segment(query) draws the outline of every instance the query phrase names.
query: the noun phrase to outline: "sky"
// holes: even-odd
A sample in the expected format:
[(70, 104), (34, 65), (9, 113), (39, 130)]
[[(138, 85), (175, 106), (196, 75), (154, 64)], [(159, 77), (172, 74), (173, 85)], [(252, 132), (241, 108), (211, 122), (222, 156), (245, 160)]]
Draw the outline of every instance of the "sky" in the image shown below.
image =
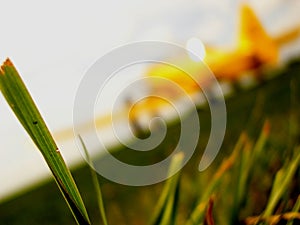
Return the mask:
[[(238, 6), (243, 1), (231, 0), (164, 0), (140, 1), (136, 0), (122, 1), (114, 0), (110, 1), (92, 0), (81, 1), (75, 0), (63, 0), (41, 1), (35, 0), (19, 1), (15, 0), (5, 1), (1, 0), (0, 22), (1, 26), (0, 45), (0, 61), (4, 61), (7, 56), (11, 59), (21, 74), (49, 127), (53, 131), (72, 126), (73, 106), (76, 91), (84, 74), (97, 59), (112, 49), (133, 41), (152, 40), (158, 40), (172, 42), (184, 46), (188, 39), (195, 37), (200, 38), (203, 42), (219, 46), (234, 46), (236, 33)], [(0, 100), (0, 140), (0, 201), (10, 194), (50, 174), (41, 156), (19, 124), (1, 95)], [(299, 19), (300, 5), (300, 0), (252, 0), (248, 2), (254, 9), (269, 33), (277, 34), (286, 29), (296, 26)], [(62, 148), (62, 153), (70, 164), (82, 158), (73, 141), (59, 143)], [(282, 51), (283, 56), (290, 56), (300, 51), (300, 40)], [(104, 112), (109, 102), (103, 102)]]

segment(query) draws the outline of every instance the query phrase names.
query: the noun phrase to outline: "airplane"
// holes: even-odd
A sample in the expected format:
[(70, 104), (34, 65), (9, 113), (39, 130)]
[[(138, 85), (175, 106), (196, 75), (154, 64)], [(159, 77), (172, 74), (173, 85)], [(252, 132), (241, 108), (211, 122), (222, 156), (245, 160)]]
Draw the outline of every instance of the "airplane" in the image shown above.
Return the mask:
[[(206, 46), (206, 53), (203, 59), (203, 61), (219, 81), (237, 82), (244, 74), (251, 74), (255, 76), (255, 79), (262, 79), (262, 71), (268, 68), (276, 68), (279, 64), (279, 52), (281, 47), (297, 38), (300, 33), (300, 27), (297, 27), (282, 34), (276, 37), (272, 37), (266, 32), (261, 23), (250, 6), (246, 4), (242, 4), (240, 11), (240, 20), (237, 44), (236, 48), (232, 49), (224, 49), (217, 47)], [(175, 68), (167, 68), (163, 64), (149, 69), (146, 76), (159, 76), (171, 80), (182, 87), (182, 88), (189, 93), (199, 92), (199, 88), (197, 84), (180, 70)], [(158, 85), (157, 83), (152, 86), (158, 92), (168, 89), (167, 87)], [(193, 75), (196, 80), (201, 78), (201, 67), (199, 63), (199, 68)]]
[[(300, 26), (275, 37), (270, 36), (266, 31), (250, 6), (246, 4), (242, 4), (240, 8), (240, 13), (238, 37), (237, 44), (234, 49), (223, 49), (219, 47), (205, 46), (205, 55), (203, 61), (219, 81), (237, 82), (242, 76), (251, 74), (255, 79), (259, 80), (263, 79), (262, 72), (267, 68), (275, 68), (279, 66), (279, 52), (281, 47), (297, 38), (300, 33)], [(176, 68), (168, 67), (161, 65), (156, 65), (149, 68), (144, 75), (145, 77), (158, 76), (165, 78), (174, 82), (184, 89), (188, 93), (192, 95), (199, 92), (199, 86), (194, 79), (200, 79), (205, 80), (202, 75), (203, 71), (203, 63), (199, 63), (197, 67), (193, 62), (194, 78), (190, 77), (180, 70)], [(150, 115), (159, 115), (158, 111), (166, 105), (166, 101), (156, 98), (151, 97), (131, 107), (129, 114), (128, 113), (130, 102), (129, 100), (114, 118), (114, 120), (125, 120), (129, 115), (128, 119), (139, 127), (138, 122), (139, 118), (146, 114)], [(164, 92), (174, 100), (181, 97), (176, 95), (176, 91), (162, 83), (154, 82), (149, 82), (150, 91), (153, 93), (160, 93)], [(112, 122), (111, 115), (98, 116), (95, 120), (95, 124), (97, 128), (101, 128), (111, 126)], [(62, 140), (73, 138), (73, 128), (68, 128), (54, 133), (55, 138)], [(89, 130), (91, 123), (82, 124), (81, 130)], [(176, 56), (178, 61), (182, 60), (181, 56)]]
[[(203, 59), (204, 64), (210, 69), (213, 75), (217, 78), (219, 82), (226, 82), (235, 83), (245, 76), (254, 76), (250, 79), (260, 82), (263, 80), (263, 71), (274, 68), (279, 67), (279, 52), (281, 47), (298, 37), (300, 33), (299, 26), (276, 37), (272, 37), (266, 32), (258, 18), (250, 6), (246, 4), (242, 4), (240, 11), (240, 19), (239, 30), (236, 49), (228, 49), (216, 48), (209, 46), (206, 47), (206, 53)], [(205, 83), (207, 78), (204, 73), (203, 63), (195, 63), (191, 60), (187, 60), (185, 56), (177, 56), (177, 60), (181, 65), (186, 63), (185, 67), (194, 67), (189, 69), (193, 74), (187, 74), (179, 68), (174, 67), (164, 64), (158, 64), (148, 69), (145, 76), (151, 77), (162, 78), (173, 82), (182, 88), (185, 92), (193, 97), (200, 93), (201, 95), (201, 88), (198, 83)], [(156, 97), (150, 97), (132, 107), (132, 112), (131, 119), (136, 120), (142, 115), (148, 112), (153, 115), (158, 114), (156, 109), (167, 105), (167, 101)], [(151, 88), (150, 93), (156, 95), (160, 95), (166, 97), (172, 101), (180, 98), (180, 94), (176, 91), (177, 87), (173, 84), (169, 85), (165, 82), (161, 82), (158, 80), (151, 82), (151, 78), (149, 84)]]

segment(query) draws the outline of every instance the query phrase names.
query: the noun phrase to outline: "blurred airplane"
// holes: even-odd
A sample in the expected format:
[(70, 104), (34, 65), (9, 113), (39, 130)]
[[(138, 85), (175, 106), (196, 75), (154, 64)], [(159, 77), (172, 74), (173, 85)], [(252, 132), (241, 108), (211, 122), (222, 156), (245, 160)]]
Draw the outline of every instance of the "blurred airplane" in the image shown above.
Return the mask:
[[(218, 80), (224, 81), (237, 82), (244, 74), (251, 74), (255, 76), (255, 79), (264, 79), (261, 77), (262, 71), (268, 68), (273, 68), (279, 65), (279, 51), (282, 46), (296, 39), (300, 33), (300, 28), (298, 27), (282, 34), (276, 37), (271, 37), (265, 30), (252, 9), (247, 4), (241, 5), (237, 45), (235, 49), (223, 49), (219, 47), (215, 48), (210, 46), (206, 46), (206, 53), (202, 61), (207, 65)], [(200, 80), (202, 76), (201, 62), (198, 67), (194, 69), (193, 79), (182, 71), (176, 68), (168, 68), (164, 65), (160, 65), (153, 67), (147, 72), (147, 76), (159, 76), (173, 81), (189, 93), (194, 93), (199, 91), (199, 85), (194, 80)], [(156, 92), (165, 91), (168, 87), (155, 83), (153, 86)]]
[[(237, 82), (244, 74), (252, 74), (254, 78), (259, 80), (263, 79), (262, 72), (266, 68), (273, 68), (279, 66), (279, 50), (285, 44), (292, 41), (298, 37), (300, 33), (299, 27), (284, 33), (276, 37), (272, 37), (266, 32), (261, 23), (250, 6), (243, 4), (240, 10), (240, 20), (237, 44), (236, 49), (224, 49), (217, 47), (206, 46), (206, 53), (203, 61), (208, 67), (219, 81), (224, 81)], [(172, 81), (180, 86), (183, 90), (192, 95), (201, 91), (196, 81), (205, 82), (205, 76), (203, 76), (203, 63), (192, 63), (186, 62), (187, 66), (193, 71), (193, 77), (191, 77), (181, 70), (174, 67), (163, 65), (157, 65), (149, 68), (145, 75), (148, 77), (160, 77)], [(136, 104), (132, 107), (128, 107), (131, 102), (124, 104), (124, 108), (119, 111), (118, 115), (115, 115), (114, 120), (128, 119), (133, 123), (138, 123), (139, 118), (146, 113), (153, 115), (159, 115), (158, 110), (166, 105), (166, 101), (155, 97), (150, 97)], [(172, 87), (158, 81), (149, 83), (151, 93), (158, 95), (163, 94), (170, 97), (172, 101), (180, 98), (174, 88), (174, 84)], [(97, 128), (111, 126), (112, 122), (111, 115), (96, 117), (95, 124)], [(73, 137), (73, 130), (69, 128), (55, 133), (56, 139), (68, 139)], [(89, 130), (92, 123), (82, 124), (82, 130)], [(180, 56), (175, 56), (182, 64), (185, 59)]]
[[(166, 99), (173, 101), (181, 97), (182, 92), (178, 92), (178, 87), (182, 88), (185, 92), (193, 97), (202, 92), (199, 83), (206, 85), (210, 85), (209, 79), (204, 68), (205, 64), (219, 81), (224, 81), (234, 83), (245, 76), (254, 76), (250, 78), (259, 82), (263, 80), (263, 71), (279, 66), (279, 51), (282, 46), (292, 41), (298, 37), (300, 33), (299, 27), (284, 33), (276, 37), (272, 37), (266, 32), (261, 23), (250, 6), (243, 4), (240, 11), (240, 20), (237, 44), (236, 48), (232, 49), (225, 49), (206, 46), (206, 53), (202, 59), (204, 63), (198, 62), (193, 62), (193, 59), (189, 59), (185, 56), (177, 56), (178, 65), (183, 65), (184, 68), (189, 68), (190, 74), (176, 67), (164, 64), (158, 64), (152, 67), (146, 72), (146, 76), (154, 78), (163, 78), (165, 79), (153, 79), (153, 82), (149, 82), (151, 89), (150, 91), (152, 95), (162, 96)], [(167, 101), (162, 98), (156, 97), (150, 97), (132, 107), (132, 118), (138, 119), (141, 115), (147, 113), (156, 114), (157, 108), (167, 105)], [(162, 82), (165, 80), (174, 82), (177, 86), (169, 82)]]

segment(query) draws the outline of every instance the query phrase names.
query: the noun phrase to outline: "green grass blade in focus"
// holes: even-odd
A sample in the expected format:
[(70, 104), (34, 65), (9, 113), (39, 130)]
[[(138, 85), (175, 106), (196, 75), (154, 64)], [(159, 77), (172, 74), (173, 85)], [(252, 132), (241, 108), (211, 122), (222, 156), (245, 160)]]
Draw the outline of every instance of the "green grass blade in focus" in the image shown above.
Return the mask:
[(31, 96), (16, 69), (8, 58), (1, 67), (0, 72), (0, 89), (6, 100), (13, 111), (42, 154), (49, 167), (52, 172), (56, 182), (72, 212), (78, 224), (90, 224), (90, 222), (85, 207), (79, 192), (70, 172), (66, 165), (54, 140), (35, 104)]

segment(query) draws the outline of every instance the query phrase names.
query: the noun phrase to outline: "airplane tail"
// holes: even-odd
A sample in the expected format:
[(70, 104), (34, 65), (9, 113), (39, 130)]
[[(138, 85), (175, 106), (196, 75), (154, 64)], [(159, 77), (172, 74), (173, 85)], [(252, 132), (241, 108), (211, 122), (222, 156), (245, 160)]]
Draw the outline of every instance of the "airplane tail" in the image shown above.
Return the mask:
[(239, 47), (245, 51), (258, 57), (256, 60), (263, 64), (276, 64), (278, 60), (279, 51), (278, 46), (271, 36), (269, 36), (263, 27), (261, 23), (250, 6), (244, 4), (241, 6), (239, 34), (238, 39), (238, 43)]

